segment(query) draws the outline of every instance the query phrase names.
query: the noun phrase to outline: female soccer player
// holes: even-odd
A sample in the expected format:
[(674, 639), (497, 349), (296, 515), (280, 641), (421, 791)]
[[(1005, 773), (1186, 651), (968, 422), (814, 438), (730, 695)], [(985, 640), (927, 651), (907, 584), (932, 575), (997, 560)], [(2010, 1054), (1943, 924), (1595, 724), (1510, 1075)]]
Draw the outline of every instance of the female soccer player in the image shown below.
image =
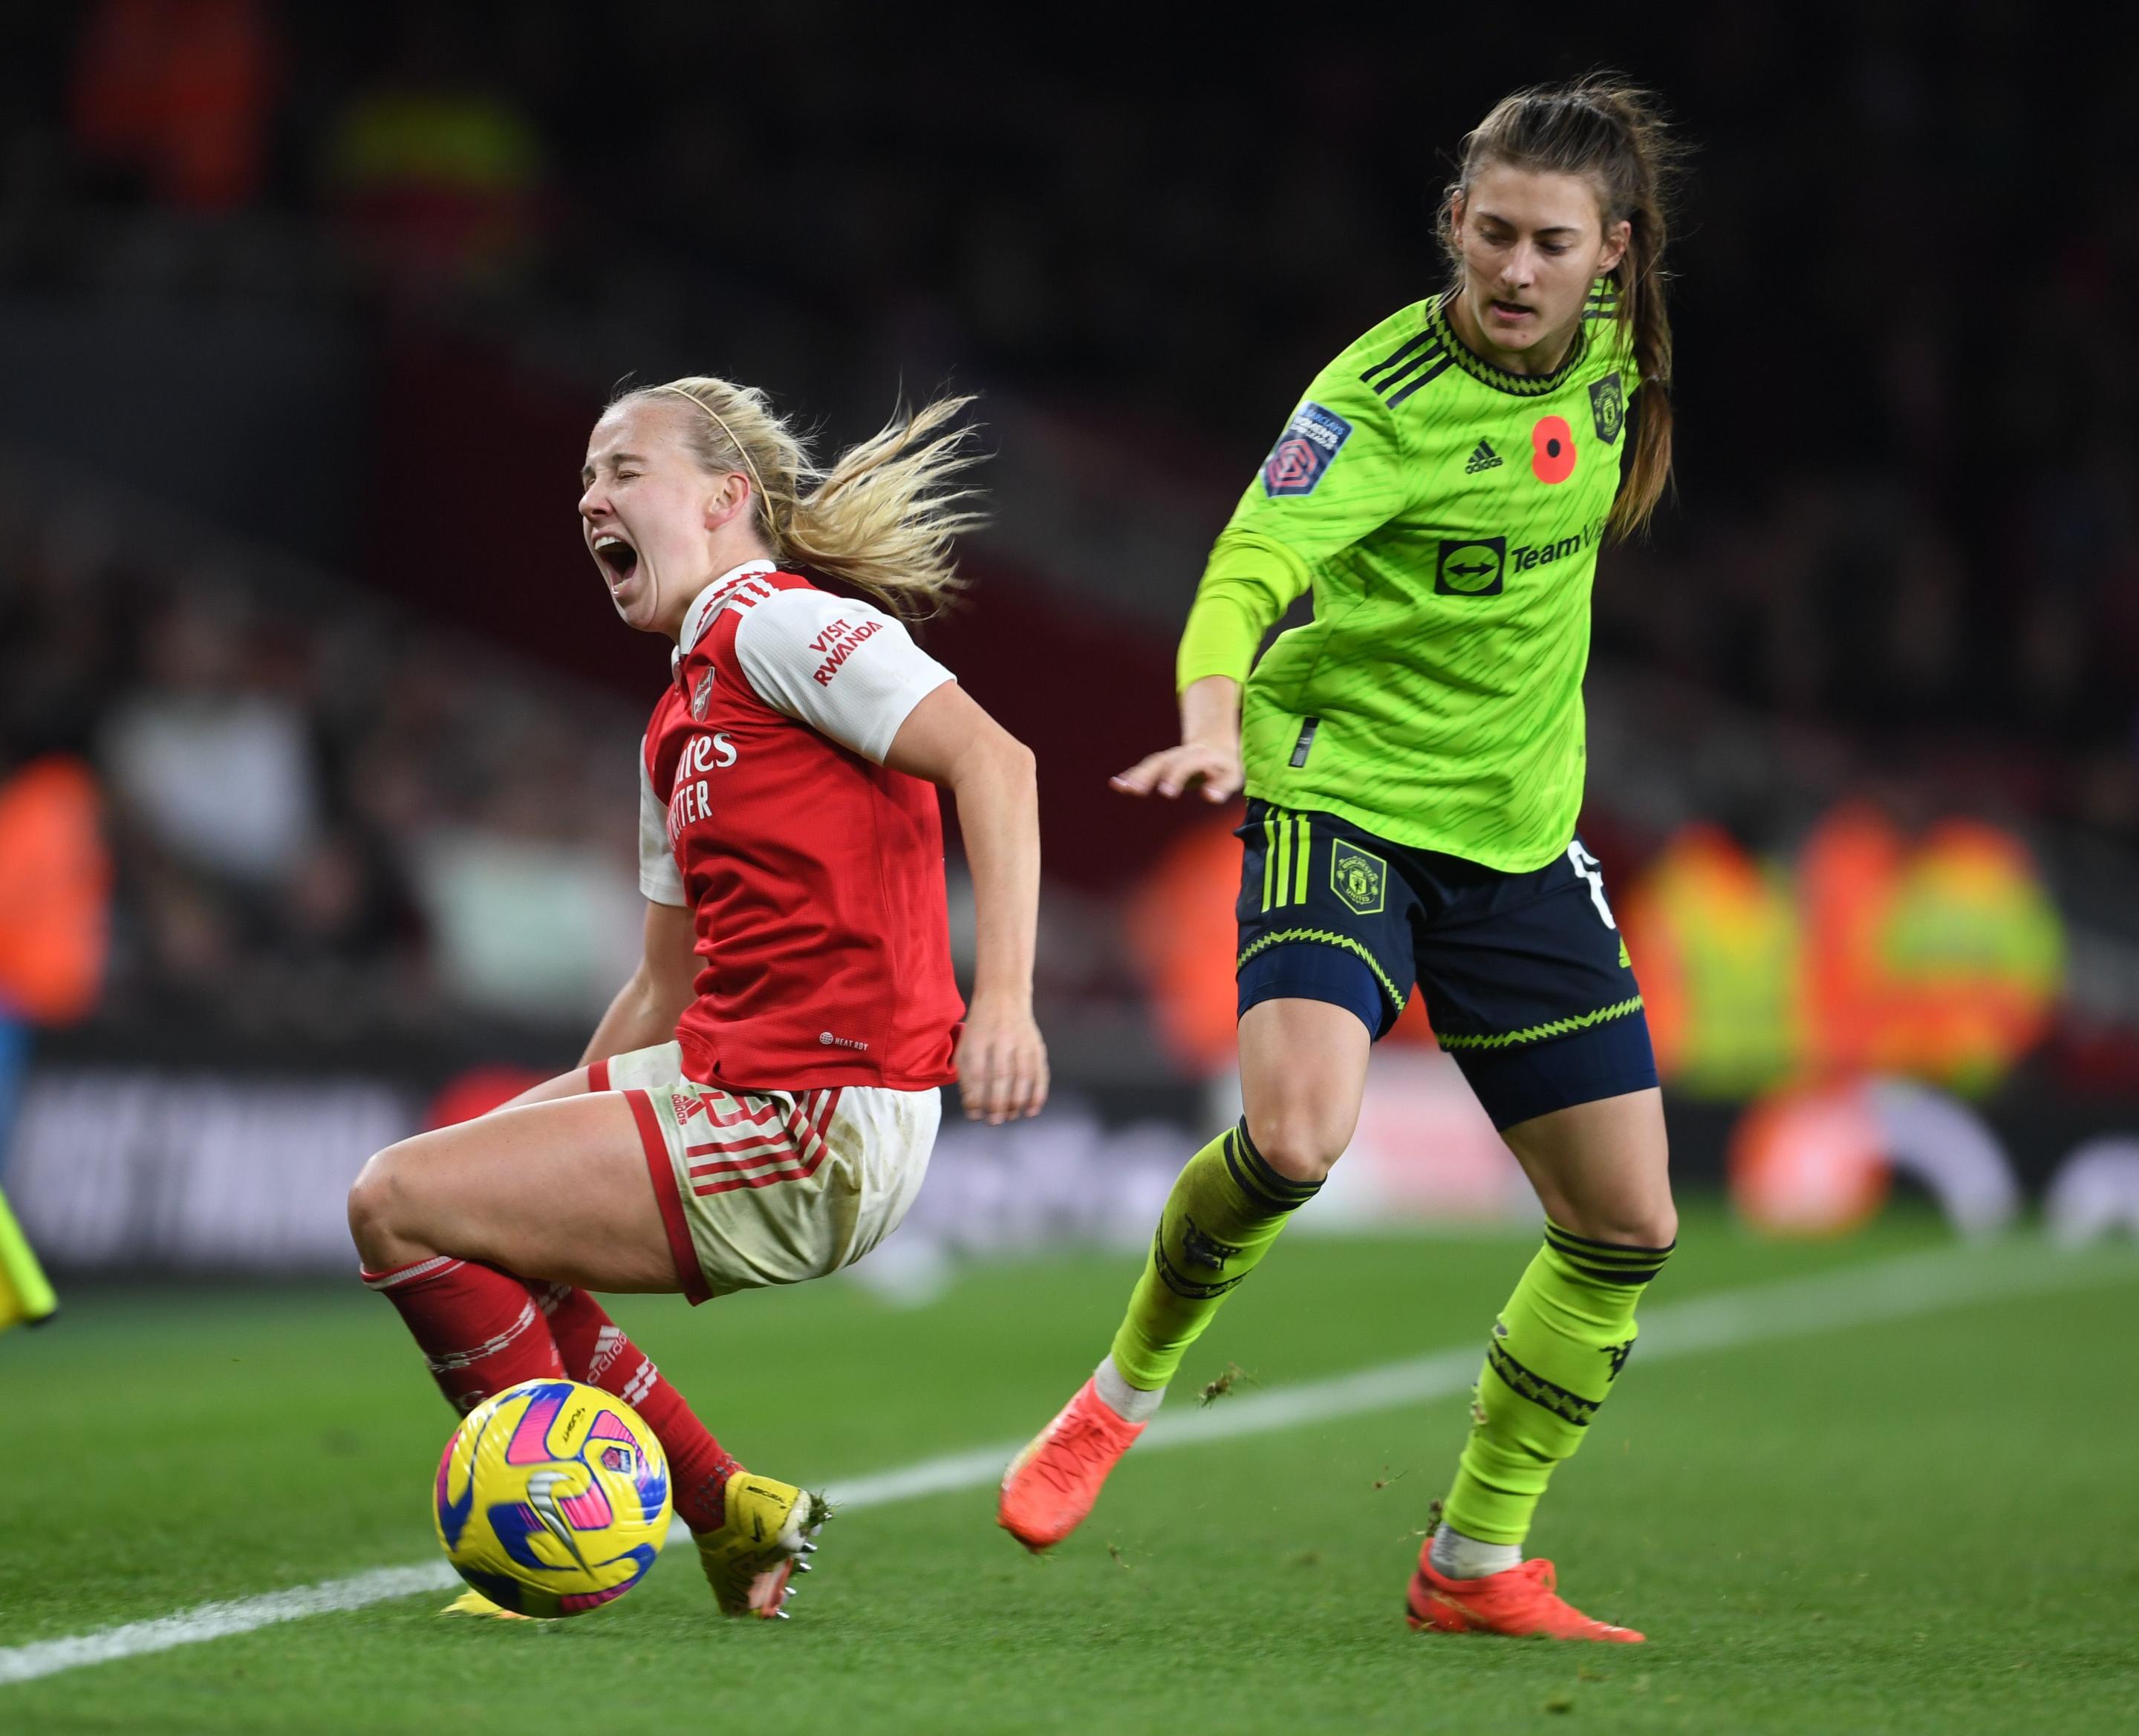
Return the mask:
[[(1158, 1406), (1186, 1350), (1344, 1152), (1355, 1127), (1370, 1050), (1420, 984), (1433, 1026), (1522, 1164), (1548, 1215), (1544, 1242), (1492, 1332), (1461, 1465), (1407, 1592), (1414, 1627), (1631, 1641), (1641, 1635), (1588, 1619), (1554, 1595), (1552, 1568), (1520, 1549), (1553, 1468), (1574, 1451), (1633, 1345), (1635, 1304), (1675, 1243), (1664, 1126), (1642, 1001), (1594, 861), (1574, 836), (1585, 760), (1581, 693), (1597, 547), (1645, 523), (1669, 476), (1671, 339), (1661, 289), (1669, 141), (1642, 95), (1608, 78), (1509, 96), (1468, 136), (1442, 222), (1452, 286), (1378, 325), (1316, 378), (1214, 550), (1190, 615), (1178, 660), (1183, 740), (1114, 780), (1131, 795), (1248, 796), (1238, 961), (1242, 1122), (1194, 1156), (1174, 1186), (1125, 1319), (1095, 1374), (1006, 1474), (999, 1522), (1035, 1550), (1067, 1536)], [(1249, 674), (1265, 631), (1310, 587), (1313, 623), (1285, 633)]]
[[(517, 1381), (563, 1373), (624, 1397), (653, 1428), (671, 1464), (674, 1494), (723, 1613), (783, 1616), (790, 1575), (821, 1513), (803, 1490), (743, 1471), (587, 1291), (682, 1292), (693, 1300), (820, 1276), (861, 1257), (897, 1225), (921, 1183), (938, 1122), (938, 1087), (957, 1077), (967, 1113), (995, 1122), (1039, 1111), (1049, 1077), (1030, 1001), (1040, 860), (1033, 758), (913, 643), (895, 611), (933, 603), (953, 585), (951, 540), (977, 519), (955, 479), (968, 460), (947, 426), (965, 400), (943, 400), (885, 429), (821, 472), (760, 392), (713, 378), (688, 378), (619, 397), (592, 431), (579, 506), (585, 541), (625, 623), (673, 641), (671, 682), (654, 709), (641, 753), (640, 884), (649, 900), (644, 959), (596, 1029), (581, 1066), (484, 1118), (410, 1138), (372, 1157), (349, 1196), (365, 1281), (397, 1306), (449, 1401), (463, 1411)], [(949, 959), (937, 785), (955, 795), (978, 909), (973, 1001), (962, 1009)], [(894, 612), (816, 587), (796, 567), (874, 594)], [(473, 1592), (455, 1607), (492, 1609)]]

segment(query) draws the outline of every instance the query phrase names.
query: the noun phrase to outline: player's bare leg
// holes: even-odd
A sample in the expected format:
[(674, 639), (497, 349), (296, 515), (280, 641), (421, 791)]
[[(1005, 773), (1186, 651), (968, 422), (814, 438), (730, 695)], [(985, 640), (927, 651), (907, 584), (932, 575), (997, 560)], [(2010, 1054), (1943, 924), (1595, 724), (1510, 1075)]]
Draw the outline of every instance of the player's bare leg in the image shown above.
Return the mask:
[(1520, 1163), (1549, 1217), (1576, 1234), (1594, 1240), (1662, 1246), (1675, 1239), (1678, 1223), (1668, 1171), (1668, 1144), (1660, 1090), (1652, 1088), (1586, 1103), (1510, 1127), (1503, 1136)]
[(1193, 1157), (1176, 1182), (1123, 1323), (1099, 1369), (1006, 1472), (999, 1502), (998, 1522), (1030, 1549), (1041, 1550), (1065, 1538), (1091, 1510), (1106, 1478), (1154, 1414), (1182, 1358), (1230, 1292), (1255, 1267), (1295, 1210), (1315, 1193), (1355, 1128), (1371, 1038), (1351, 1010), (1321, 1001), (1285, 997), (1258, 1003), (1241, 1017), (1240, 1032), (1244, 1121)]
[(1634, 1343), (1634, 1304), (1670, 1251), (1676, 1237), (1660, 1093), (1652, 1088), (1574, 1106), (1505, 1129), (1505, 1137), (1530, 1177), (1548, 1215), (1545, 1245), (1522, 1279), (1495, 1330), (1474, 1409), (1474, 1425), (1443, 1518), (1423, 1548), (1407, 1595), (1407, 1616), (1413, 1628), (1638, 1643), (1640, 1633), (1591, 1619), (1557, 1596), (1552, 1563), (1523, 1560), (1520, 1546), (1553, 1468), (1575, 1450)]
[[(660, 1439), (673, 1469), (678, 1512), (692, 1530), (719, 1607), (729, 1616), (784, 1616), (790, 1577), (823, 1515), (820, 1499), (795, 1487), (746, 1473), (694, 1416), (686, 1401), (610, 1319), (587, 1291), (669, 1292), (680, 1286), (634, 1115), (621, 1093), (586, 1092), (581, 1069), (579, 1092), (506, 1108), (473, 1122), (418, 1136), (374, 1157), (350, 1195), (350, 1220), (368, 1279), (399, 1307), (450, 1399), (463, 1408), (516, 1380), (562, 1372), (612, 1391), (637, 1409)], [(491, 1613), (472, 1593), (455, 1602), (455, 1611)]]
[(380, 1152), (367, 1165), (350, 1195), (350, 1229), (368, 1269), (383, 1270), (448, 1253), (521, 1274), (614, 1292), (667, 1293), (680, 1288), (635, 1118), (622, 1093), (590, 1093), (502, 1109), (473, 1121), (415, 1136)]
[(590, 1080), (591, 1067), (583, 1065), (531, 1086), (491, 1113), (590, 1093), (595, 1088)]

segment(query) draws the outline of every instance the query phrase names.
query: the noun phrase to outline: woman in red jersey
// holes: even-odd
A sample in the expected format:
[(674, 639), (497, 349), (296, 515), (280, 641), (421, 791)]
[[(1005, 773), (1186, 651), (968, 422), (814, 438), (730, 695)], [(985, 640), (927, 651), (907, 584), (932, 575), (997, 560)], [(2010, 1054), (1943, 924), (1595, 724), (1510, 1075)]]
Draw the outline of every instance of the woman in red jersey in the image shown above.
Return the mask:
[[(1033, 759), (912, 641), (899, 617), (935, 604), (954, 584), (951, 541), (978, 519), (957, 478), (969, 459), (949, 425), (966, 401), (945, 399), (891, 425), (822, 472), (760, 392), (704, 376), (629, 392), (611, 404), (590, 435), (579, 508), (584, 539), (626, 624), (673, 641), (672, 673), (641, 746), (641, 887), (648, 899), (644, 957), (600, 1023), (579, 1067), (481, 1120), (417, 1136), (375, 1155), (350, 1191), (350, 1220), (367, 1283), (397, 1305), (448, 1399), (463, 1411), (517, 1381), (559, 1374), (598, 1385), (636, 1406), (672, 1462), (676, 1499), (725, 1614), (780, 1616), (816, 1510), (803, 1490), (743, 1471), (587, 1292), (682, 1292), (693, 1300), (823, 1275), (859, 1258), (897, 1225), (920, 1185), (937, 1124), (940, 1087), (957, 1078), (967, 1115), (995, 1122), (1038, 1112), (1048, 1092), (1047, 1060), (1030, 1004), (1040, 856)], [(937, 785), (952, 791), (974, 883), (978, 947), (972, 1005), (962, 1007), (950, 966)], [(821, 589), (795, 568), (839, 580), (888, 606)]]

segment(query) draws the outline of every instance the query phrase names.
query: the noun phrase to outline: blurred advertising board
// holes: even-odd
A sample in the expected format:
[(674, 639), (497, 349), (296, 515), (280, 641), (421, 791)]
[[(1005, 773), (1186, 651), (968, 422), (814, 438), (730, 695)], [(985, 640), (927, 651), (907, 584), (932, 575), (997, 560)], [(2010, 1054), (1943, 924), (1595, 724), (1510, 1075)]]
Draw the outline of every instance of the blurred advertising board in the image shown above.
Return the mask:
[[(349, 1075), (274, 1076), (81, 1065), (32, 1069), (0, 1176), (32, 1243), (56, 1271), (113, 1275), (178, 1272), (208, 1276), (353, 1273), (344, 1208), (347, 1187), (370, 1153), (428, 1126), (484, 1112), (531, 1080), (525, 1069), (475, 1068), (438, 1088), (394, 1078)], [(1741, 1220), (1770, 1235), (1846, 1235), (1882, 1208), (1898, 1186), (1929, 1198), (1963, 1234), (1993, 1234), (2037, 1201), (2055, 1231), (2073, 1240), (2139, 1227), (2139, 1106), (2108, 1105), (2059, 1121), (2024, 1101), (1991, 1110), (1920, 1082), (1877, 1077), (1776, 1090), (1747, 1104), (1707, 1105), (1681, 1098), (1672, 1107), (1674, 1174), (1682, 1193), (1725, 1185)], [(928, 1180), (903, 1228), (858, 1274), (889, 1291), (926, 1291), (952, 1262), (1094, 1245), (1139, 1249), (1187, 1153), (1239, 1114), (1236, 1085), (1221, 1079), (1211, 1086), (1197, 1124), (1095, 1091), (1060, 1093), (1040, 1118), (996, 1128), (966, 1122), (950, 1099)], [(1539, 1212), (1517, 1164), (1445, 1055), (1400, 1046), (1376, 1053), (1354, 1144), (1300, 1225), (1300, 1234), (1379, 1235), (1491, 1230), (1534, 1224)]]
[(4, 1176), (11, 1201), (38, 1252), (56, 1268), (123, 1272), (136, 1269), (218, 1273), (355, 1269), (343, 1201), (350, 1183), (369, 1156), (418, 1127), (418, 1099), (389, 1082), (342, 1078), (277, 1079), (90, 1068), (34, 1072), (22, 1098)]

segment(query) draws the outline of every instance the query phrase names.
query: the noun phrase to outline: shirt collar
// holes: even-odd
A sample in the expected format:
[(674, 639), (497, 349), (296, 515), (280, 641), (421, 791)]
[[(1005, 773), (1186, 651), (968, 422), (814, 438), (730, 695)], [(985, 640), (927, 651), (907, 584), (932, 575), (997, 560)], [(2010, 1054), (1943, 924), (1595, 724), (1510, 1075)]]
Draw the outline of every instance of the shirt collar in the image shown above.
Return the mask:
[(689, 655), (708, 627), (720, 604), (735, 582), (749, 575), (773, 573), (778, 570), (773, 561), (760, 559), (739, 565), (717, 578), (703, 589), (685, 613), (677, 646), (672, 655), (672, 668), (679, 666), (683, 658)]
[(1591, 315), (1587, 313), (1577, 326), (1566, 355), (1558, 367), (1547, 375), (1518, 375), (1500, 368), (1470, 350), (1456, 330), (1446, 310), (1456, 292), (1453, 291), (1427, 303), (1427, 325), (1446, 355), (1471, 376), (1494, 389), (1520, 397), (1543, 397), (1557, 391), (1587, 356), (1589, 340), (1588, 328)]

